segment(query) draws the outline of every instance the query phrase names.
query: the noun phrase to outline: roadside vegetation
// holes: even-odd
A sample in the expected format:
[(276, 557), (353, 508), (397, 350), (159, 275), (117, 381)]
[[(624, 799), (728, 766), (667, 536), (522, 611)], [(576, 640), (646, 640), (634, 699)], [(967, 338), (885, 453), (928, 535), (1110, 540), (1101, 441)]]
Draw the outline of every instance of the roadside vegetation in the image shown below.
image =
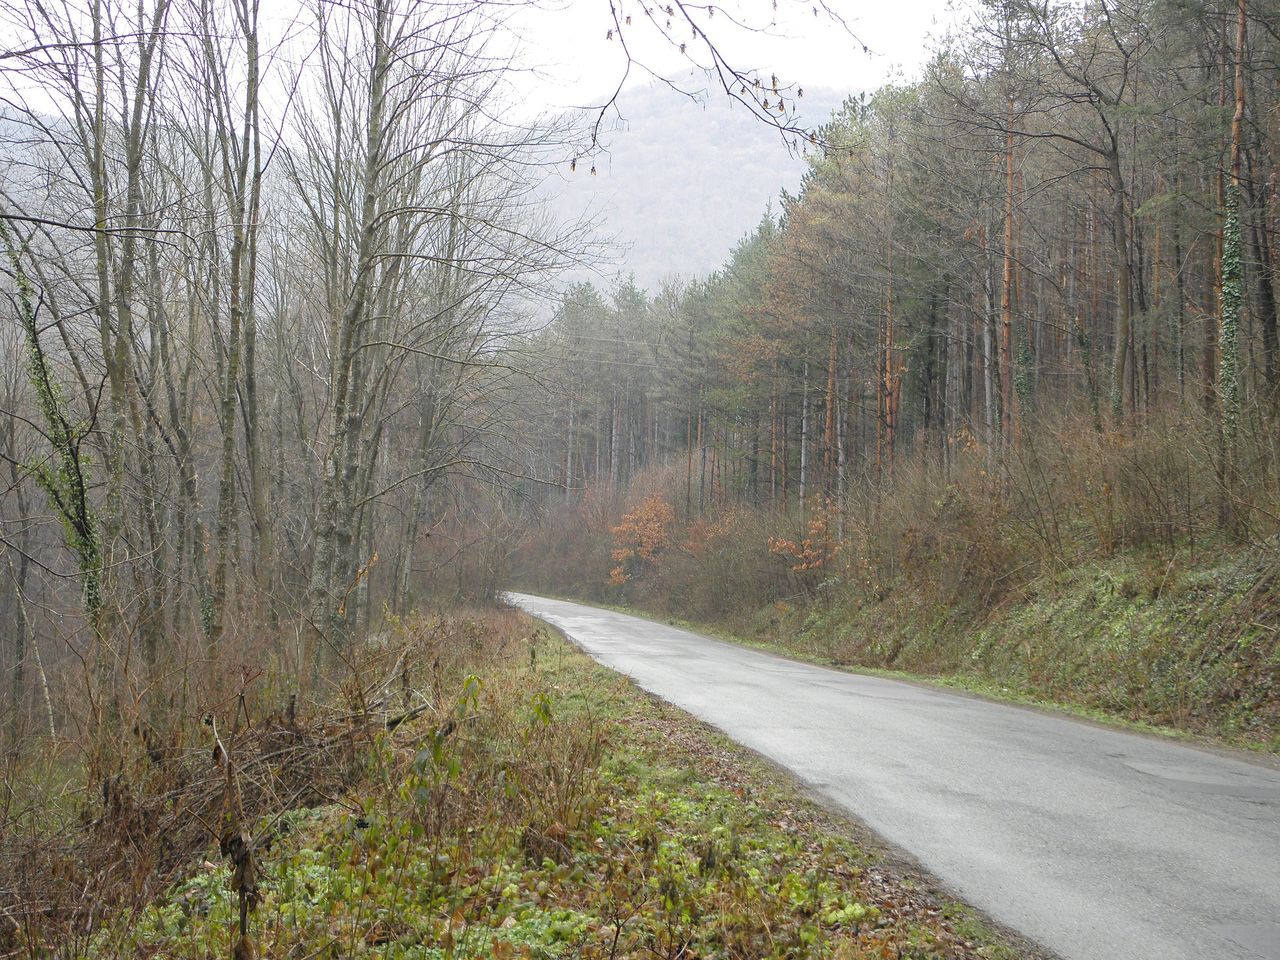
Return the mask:
[[(25, 818), (12, 808), (0, 827), (7, 903), (0, 955), (84, 957), (342, 957), (429, 958), (682, 957), (1011, 958), (1022, 955), (910, 871), (850, 838), (857, 829), (832, 819), (766, 765), (673, 708), (654, 701), (519, 613), (489, 612), (404, 622), (388, 634), (382, 655), (366, 665), (396, 706), (285, 718), (236, 702), (217, 712), (184, 753), (166, 759), (105, 810), (83, 796)], [(165, 763), (191, 770), (193, 781), (156, 780)], [(405, 682), (386, 666), (434, 663)], [(281, 789), (303, 767), (309, 776), (299, 790)], [(74, 897), (92, 880), (93, 897)], [(101, 873), (113, 861), (126, 869)]]
[[(844, 666), (897, 670), (937, 678), (1000, 695), (1045, 700), (1273, 750), (1280, 749), (1280, 559), (1274, 537), (1242, 543), (1217, 529), (1211, 461), (1176, 429), (1139, 436), (1098, 435), (1069, 421), (1047, 428), (1003, 470), (980, 458), (946, 477), (924, 457), (900, 464), (894, 483), (863, 497), (766, 510), (732, 502), (695, 515), (682, 515), (678, 469), (653, 470), (615, 498), (594, 494), (529, 535), (530, 553), (554, 558), (520, 568), (527, 589), (638, 608), (660, 617), (680, 619), (786, 652)], [(1257, 503), (1274, 504), (1260, 484)]]

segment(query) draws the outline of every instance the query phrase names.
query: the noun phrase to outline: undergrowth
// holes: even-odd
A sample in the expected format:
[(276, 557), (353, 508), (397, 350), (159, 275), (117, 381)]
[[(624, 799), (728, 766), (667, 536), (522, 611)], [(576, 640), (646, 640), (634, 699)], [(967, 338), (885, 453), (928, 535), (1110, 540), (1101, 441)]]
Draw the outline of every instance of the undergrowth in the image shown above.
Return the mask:
[(122, 913), (67, 956), (261, 957), (502, 958), (886, 957), (931, 958), (1016, 956), (969, 915), (860, 849), (816, 808), (746, 755), (674, 709), (653, 701), (561, 641), (529, 626), (528, 638), (462, 664), (435, 709), (378, 736), (367, 747), (363, 775), (325, 804), (261, 817), (252, 829), (259, 864), (245, 939), (240, 936), (241, 903), (224, 863), (211, 851), (189, 873), (136, 912)]
[(841, 493), (753, 503), (751, 490), (702, 506), (687, 501), (676, 464), (652, 469), (621, 492), (589, 490), (574, 504), (555, 508), (526, 540), (517, 582), (522, 589), (624, 606), (721, 630), (751, 642), (841, 665), (904, 671), (1280, 750), (1280, 494), (1271, 442), (1259, 440), (1246, 456), (1247, 494), (1225, 512), (1242, 522), (1224, 530), (1224, 499), (1215, 469), (1212, 425), (1189, 415), (1133, 432), (1100, 430), (1067, 417), (1039, 422), (1022, 445), (1000, 456), (978, 444), (963, 446), (945, 466), (926, 452), (900, 460), (894, 474), (875, 484), (852, 483)]
[(774, 603), (732, 626), (749, 638), (765, 640), (783, 650), (841, 665), (891, 669), (961, 681), (964, 685), (1077, 706), (1128, 719), (1280, 750), (1280, 585), (1269, 557), (1245, 550), (1229, 550), (1191, 565), (1166, 556), (1162, 561), (1130, 555), (1091, 562), (1036, 580), (991, 612), (942, 606), (912, 590), (891, 591), (882, 599), (807, 605)]

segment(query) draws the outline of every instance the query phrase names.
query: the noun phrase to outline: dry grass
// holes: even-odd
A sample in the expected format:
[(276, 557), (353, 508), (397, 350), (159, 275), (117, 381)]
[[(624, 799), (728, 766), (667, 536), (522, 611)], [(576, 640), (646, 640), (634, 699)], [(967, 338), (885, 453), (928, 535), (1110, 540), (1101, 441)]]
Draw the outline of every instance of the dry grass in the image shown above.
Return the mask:
[(441, 708), (373, 739), (362, 775), (330, 805), (277, 818), (275, 831), (260, 826), (253, 909), (241, 939), (237, 889), (228, 889), (226, 865), (205, 863), (140, 911), (107, 924), (89, 944), (88, 957), (158, 956), (186, 960), (229, 955), (236, 957), (377, 956), (402, 960), (504, 958), (604, 960), (900, 956), (929, 960), (974, 960), (1017, 955), (909, 872), (857, 847), (843, 825), (824, 815), (785, 778), (673, 708), (656, 702), (527, 621), (513, 644), (490, 645), (464, 666), (480, 674), (455, 675)]
[(262, 692), (288, 689), (290, 679), (270, 669), (225, 671), (239, 678), (230, 696), (212, 694), (208, 707), (183, 715), (167, 714), (167, 725), (135, 719), (133, 735), (116, 740), (125, 747), (106, 758), (100, 744), (62, 743), (56, 758), (29, 750), (25, 764), (13, 760), (6, 776), (7, 800), (0, 808), (0, 956), (36, 955), (55, 943), (64, 955), (77, 955), (105, 924), (136, 913), (174, 883), (213, 842), (235, 860), (235, 836), (247, 829), (253, 845), (269, 843), (273, 824), (288, 810), (330, 803), (367, 775), (371, 745), (409, 719), (438, 714), (467, 663), (500, 657), (519, 642), (522, 626), (512, 613), (493, 612), (427, 617), (394, 625), (373, 644), (362, 645), (315, 677), (313, 688), (330, 691), (325, 699), (287, 694), (277, 701)]

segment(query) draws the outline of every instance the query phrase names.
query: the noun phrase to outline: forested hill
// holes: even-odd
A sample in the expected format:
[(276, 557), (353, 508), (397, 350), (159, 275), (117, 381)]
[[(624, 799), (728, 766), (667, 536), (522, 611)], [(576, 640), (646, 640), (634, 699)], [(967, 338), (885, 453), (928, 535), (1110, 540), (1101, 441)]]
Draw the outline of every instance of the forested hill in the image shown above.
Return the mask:
[[(550, 366), (559, 408), (541, 407), (532, 469), (544, 480), (545, 521), (520, 558), (529, 592), (579, 595), (707, 621), (850, 663), (979, 676), (985, 682), (1272, 744), (1280, 724), (1280, 651), (1280, 309), (1276, 6), (1266, 5), (1095, 3), (983, 5), (914, 82), (894, 83), (840, 107), (797, 190), (744, 241), (735, 229), (721, 238), (736, 245), (720, 270), (680, 285), (578, 286), (530, 350)], [(686, 222), (706, 227), (719, 204), (698, 199), (681, 212)]]
[[(603, 232), (619, 243), (618, 262), (600, 267), (607, 272), (634, 273), (640, 285), (653, 289), (669, 274), (699, 275), (711, 272), (724, 262), (734, 244), (755, 228), (769, 204), (775, 203), (783, 188), (795, 192), (807, 165), (804, 157), (789, 151), (779, 132), (761, 123), (743, 108), (714, 91), (700, 102), (657, 82), (647, 88), (624, 91), (618, 102), (619, 117), (610, 111), (606, 125), (615, 129), (602, 137), (608, 152), (595, 160), (595, 176), (588, 161), (550, 181), (557, 208), (569, 218), (589, 210), (599, 213)], [(806, 125), (823, 124), (846, 95), (830, 89), (804, 90), (800, 122)]]

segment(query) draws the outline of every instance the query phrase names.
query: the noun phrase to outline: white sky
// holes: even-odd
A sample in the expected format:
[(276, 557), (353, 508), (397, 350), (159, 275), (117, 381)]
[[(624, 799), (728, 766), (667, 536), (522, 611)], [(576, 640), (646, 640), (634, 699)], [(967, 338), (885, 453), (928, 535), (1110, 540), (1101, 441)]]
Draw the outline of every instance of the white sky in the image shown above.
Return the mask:
[[(525, 38), (519, 61), (537, 70), (512, 81), (530, 112), (599, 105), (616, 89), (627, 65), (618, 41), (605, 39), (613, 24), (609, 3), (617, 3), (620, 17), (633, 13), (628, 39), (632, 54), (653, 72), (633, 68), (616, 106), (624, 124), (607, 115), (601, 131), (608, 153), (597, 159), (599, 176), (587, 176), (587, 160), (556, 189), (558, 210), (571, 217), (589, 209), (603, 216), (603, 232), (618, 242), (621, 255), (603, 272), (620, 276), (634, 271), (641, 285), (653, 290), (665, 275), (702, 275), (720, 266), (741, 237), (755, 226), (782, 189), (796, 190), (806, 165), (801, 158), (789, 155), (780, 136), (740, 108), (729, 111), (725, 95), (701, 74), (690, 74), (691, 64), (644, 19), (639, 0), (538, 0), (513, 12), (510, 25)], [(818, 126), (848, 94), (874, 90), (893, 79), (910, 79), (922, 67), (936, 38), (953, 21), (953, 5), (945, 0), (828, 0), (848, 29), (821, 10), (815, 18), (811, 0), (779, 0), (776, 15), (767, 0), (716, 0), (720, 14), (705, 22), (707, 32), (733, 66), (776, 75), (781, 83), (810, 89), (816, 95), (799, 102), (801, 127)], [(655, 85), (654, 75), (680, 78), (681, 90), (706, 92), (707, 110)], [(733, 124), (720, 150), (694, 127), (706, 123)], [(762, 33), (736, 29), (723, 13), (758, 24), (776, 16), (778, 25)], [(689, 52), (699, 58), (704, 52), (691, 43)], [(677, 40), (691, 40), (688, 25)]]
[[(708, 62), (704, 47), (694, 41), (688, 24), (671, 32), (676, 42), (688, 42), (689, 60), (644, 17), (644, 0), (494, 0), (489, 9), (520, 37), (515, 61), (529, 72), (511, 78), (510, 91), (522, 100), (518, 111), (533, 114), (602, 105), (623, 78), (627, 63), (618, 39), (605, 38), (613, 23), (611, 4), (633, 23), (626, 31), (631, 53), (641, 66), (633, 67), (617, 106), (622, 120), (606, 115), (601, 130), (607, 153), (598, 158), (599, 177), (587, 176), (590, 159), (574, 173), (557, 171), (566, 182), (559, 206), (569, 216), (588, 210), (604, 214), (603, 233), (617, 239), (624, 253), (612, 269), (637, 271), (647, 286), (668, 273), (701, 274), (719, 265), (739, 238), (753, 227), (780, 189), (796, 189), (805, 163), (787, 153), (781, 138), (740, 109), (711, 122), (738, 124), (738, 132), (729, 138), (740, 148), (737, 158), (709, 153), (691, 157), (689, 126), (707, 122), (705, 112), (674, 93), (661, 93), (681, 102), (677, 110), (658, 109), (642, 88), (655, 84), (654, 76), (680, 77), (683, 91), (705, 91), (711, 112), (728, 110), (723, 92), (691, 67)], [(799, 102), (799, 124), (808, 127), (824, 123), (827, 111), (849, 94), (873, 90), (891, 80), (915, 76), (937, 38), (955, 19), (952, 0), (824, 0), (801, 0), (751, 0), (688, 0), (691, 11), (731, 65), (816, 94)], [(283, 35), (300, 14), (299, 0), (263, 0), (263, 24)], [(713, 2), (716, 13), (708, 20), (704, 9)], [(654, 11), (670, 0), (649, 0)], [(734, 19), (760, 29), (736, 28)]]
[[(848, 32), (822, 10), (814, 17), (812, 0), (778, 0), (777, 12), (770, 10), (769, 0), (728, 0), (715, 6), (721, 15), (704, 21), (708, 33), (735, 66), (759, 68), (766, 77), (775, 71), (780, 81), (812, 88), (825, 87), (849, 93), (874, 89), (898, 74), (913, 75), (924, 62), (932, 37), (944, 31), (952, 19), (952, 4), (946, 0), (830, 0), (830, 7), (848, 26)], [(544, 0), (514, 12), (511, 25), (526, 38), (523, 60), (538, 68), (540, 76), (519, 80), (520, 89), (528, 91), (531, 106), (572, 107), (596, 104), (616, 87), (626, 66), (618, 40), (605, 39), (612, 23), (609, 0)], [(686, 73), (690, 64), (645, 21), (638, 0), (614, 0), (621, 14), (634, 13), (627, 39), (636, 58), (662, 76)], [(776, 17), (777, 24), (763, 32), (736, 30), (725, 13), (759, 26)], [(627, 84), (649, 84), (652, 76), (634, 68)], [(692, 40), (688, 26), (682, 31), (672, 30), (679, 41)], [(689, 54), (705, 61), (697, 45), (690, 42)]]

